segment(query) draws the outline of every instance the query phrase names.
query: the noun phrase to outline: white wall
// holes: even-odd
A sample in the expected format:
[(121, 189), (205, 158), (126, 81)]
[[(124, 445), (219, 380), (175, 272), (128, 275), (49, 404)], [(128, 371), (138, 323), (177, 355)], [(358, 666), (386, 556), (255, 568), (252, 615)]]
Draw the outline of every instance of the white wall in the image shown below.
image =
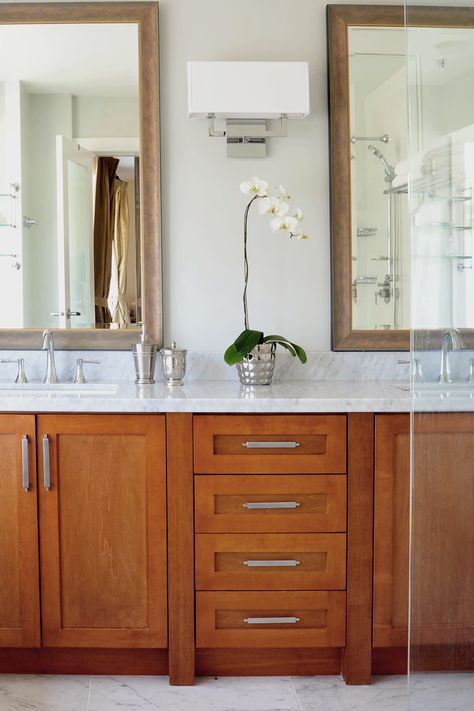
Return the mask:
[[(255, 174), (272, 182), (281, 183), (295, 196), (295, 201), (305, 212), (304, 226), (312, 238), (307, 242), (294, 242), (271, 233), (266, 219), (258, 216), (251, 220), (249, 309), (251, 327), (284, 335), (312, 350), (330, 349), (330, 266), (328, 136), (326, 49), (326, 0), (160, 0), (162, 136), (165, 339), (173, 338), (188, 348), (223, 350), (242, 328), (241, 296), (242, 280), (242, 215), (246, 199), (239, 193), (240, 180)], [(207, 122), (186, 117), (186, 60), (306, 60), (310, 65), (312, 115), (307, 120), (289, 122), (289, 138), (271, 140), (267, 159), (226, 159), (224, 140), (207, 137)]]

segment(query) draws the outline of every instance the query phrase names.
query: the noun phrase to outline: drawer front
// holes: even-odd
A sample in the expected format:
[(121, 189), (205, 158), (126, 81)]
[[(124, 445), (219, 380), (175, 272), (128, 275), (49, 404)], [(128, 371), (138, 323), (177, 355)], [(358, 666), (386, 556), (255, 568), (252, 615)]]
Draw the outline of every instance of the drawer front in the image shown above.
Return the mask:
[(342, 475), (297, 475), (290, 477), (263, 475), (219, 475), (203, 475), (195, 478), (195, 528), (197, 533), (308, 532), (342, 532), (346, 530), (346, 477)]
[(221, 473), (226, 474), (240, 473), (245, 474), (266, 473), (279, 474), (332, 473), (346, 473), (346, 417), (342, 415), (291, 415), (287, 416), (255, 415), (197, 415), (194, 419), (195, 445), (195, 472), (199, 474)]
[(324, 592), (200, 592), (196, 593), (197, 615), (197, 648), (265, 647), (343, 647), (345, 643), (345, 593), (338, 591)]
[(346, 539), (345, 534), (197, 534), (196, 539), (196, 590), (336, 590), (345, 588), (345, 565)]

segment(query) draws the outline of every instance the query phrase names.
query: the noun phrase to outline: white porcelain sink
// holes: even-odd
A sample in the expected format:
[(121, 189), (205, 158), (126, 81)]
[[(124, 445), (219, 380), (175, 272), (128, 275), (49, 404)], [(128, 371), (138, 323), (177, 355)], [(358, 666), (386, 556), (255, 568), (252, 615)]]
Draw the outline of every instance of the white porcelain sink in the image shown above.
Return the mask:
[(13, 384), (9, 383), (0, 383), (0, 397), (2, 393), (15, 394), (21, 396), (43, 396), (66, 397), (86, 395), (112, 395), (116, 393), (118, 389), (118, 384), (112, 383), (89, 383), (85, 384), (63, 383), (52, 384), (40, 383)]

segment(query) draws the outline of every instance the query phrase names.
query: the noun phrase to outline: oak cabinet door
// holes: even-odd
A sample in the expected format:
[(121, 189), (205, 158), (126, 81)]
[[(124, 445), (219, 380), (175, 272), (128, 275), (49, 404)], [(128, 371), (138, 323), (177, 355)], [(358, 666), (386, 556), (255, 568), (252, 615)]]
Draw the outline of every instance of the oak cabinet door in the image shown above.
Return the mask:
[(374, 556), (374, 619), (373, 642), (375, 647), (402, 647), (407, 645), (408, 637), (409, 521), (410, 477), (410, 417), (407, 413), (398, 415), (376, 415), (375, 466)]
[(0, 619), (0, 647), (38, 647), (40, 643), (39, 593), (38, 548), (35, 431), (35, 419), (33, 415), (0, 415)]
[(46, 415), (38, 417), (39, 498), (43, 645), (51, 647), (127, 647), (158, 648), (167, 646), (166, 492), (165, 461), (165, 417), (157, 415)]

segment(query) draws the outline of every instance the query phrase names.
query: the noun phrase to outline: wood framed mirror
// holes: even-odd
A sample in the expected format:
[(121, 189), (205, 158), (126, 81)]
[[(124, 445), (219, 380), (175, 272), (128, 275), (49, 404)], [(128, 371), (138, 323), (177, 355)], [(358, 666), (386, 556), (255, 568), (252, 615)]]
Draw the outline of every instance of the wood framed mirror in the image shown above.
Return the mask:
[(127, 349), (139, 339), (139, 322), (145, 321), (151, 338), (160, 346), (162, 342), (161, 224), (159, 118), (158, 2), (0, 3), (0, 123), (4, 140), (0, 139), (0, 305), (0, 349), (39, 348), (43, 329), (53, 329), (57, 349)]
[[(474, 24), (472, 8), (409, 6), (405, 19), (402, 5), (328, 5), (332, 271), (332, 346), (334, 350), (409, 350), (411, 327), (415, 343), (422, 342), (424, 348), (440, 348), (442, 332), (453, 326), (463, 331), (465, 347), (474, 344), (472, 295), (474, 287), (472, 198), (474, 183), (474, 169), (466, 168), (474, 138), (469, 87), (474, 61), (469, 52)], [(407, 95), (411, 111), (408, 123)]]

